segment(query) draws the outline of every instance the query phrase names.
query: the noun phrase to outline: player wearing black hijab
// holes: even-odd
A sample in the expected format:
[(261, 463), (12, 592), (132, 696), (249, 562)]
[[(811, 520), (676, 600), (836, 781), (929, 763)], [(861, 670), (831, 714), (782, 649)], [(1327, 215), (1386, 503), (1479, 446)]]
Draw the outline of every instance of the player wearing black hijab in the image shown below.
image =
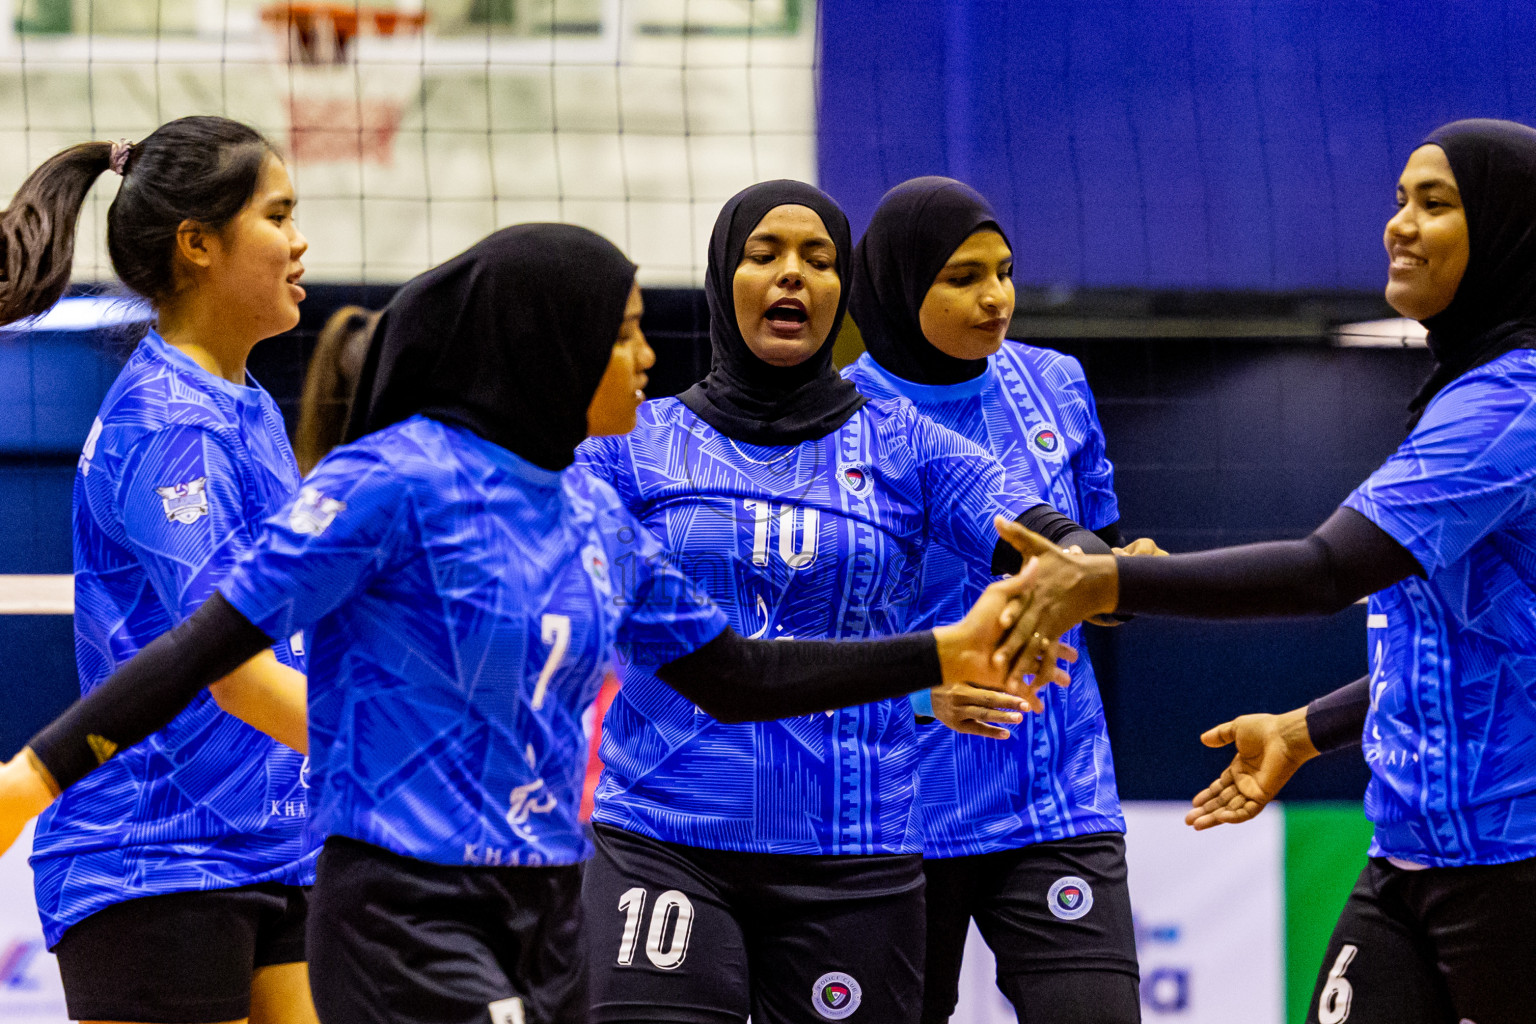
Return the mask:
[[(1014, 727), (1010, 738), (998, 743), (931, 725), (919, 726), (928, 941), (923, 1024), (944, 1024), (955, 1010), (967, 930), (973, 919), (997, 958), (997, 981), (1023, 1023), (1046, 1018), (1058, 1024), (1122, 1024), (1139, 1020), (1138, 968), (1120, 808), (1104, 711), (1091, 664), (1082, 656), (1072, 668), (1073, 686), (1044, 694), (1044, 710)], [(1083, 548), (1105, 554), (1120, 542), (1118, 505), (1094, 398), (1077, 360), (1057, 352), (1004, 340), (1014, 303), (1013, 251), (988, 202), (972, 188), (951, 178), (921, 177), (894, 187), (881, 201), (854, 253), (850, 309), (868, 350), (844, 374), (871, 398), (910, 400), (921, 413), (994, 453), (1010, 475), (1029, 480), (1048, 503), (1097, 532)], [(993, 582), (990, 574), (934, 546), (925, 555), (920, 621), (945, 621)], [(1066, 639), (1080, 646), (1078, 629)]]
[[(752, 1019), (758, 1024), (855, 1018), (898, 1024), (919, 1018), (924, 936), (914, 717), (907, 701), (884, 701), (754, 725), (720, 722), (668, 687), (646, 665), (628, 664), (605, 722), (594, 821), (598, 849), (585, 884), (595, 1021), (719, 1022)], [(974, 444), (918, 415), (907, 402), (869, 402), (831, 367), (832, 348), (846, 303), (851, 240), (846, 218), (831, 198), (808, 184), (780, 180), (751, 186), (724, 205), (711, 236), (706, 284), (714, 360), (707, 379), (678, 398), (646, 402), (630, 435), (585, 441), (578, 457), (615, 490), (690, 577), (699, 582), (740, 633), (761, 637), (859, 637), (903, 632), (911, 619), (921, 554), (930, 544), (948, 547), (962, 560), (989, 567), (998, 554), (991, 517), (1039, 507), (1039, 497), (1010, 483), (998, 462)], [(1017, 722), (1017, 714), (995, 713), (989, 722)]]
[(1536, 697), (1536, 130), (1507, 121), (1471, 120), (1444, 125), (1412, 153), (1398, 184), (1398, 211), (1386, 227), (1389, 303), (1427, 327), (1436, 370), (1410, 406), (1411, 430), (1403, 445), (1309, 538), (1150, 560), (1091, 558), (1070, 563), (1023, 533), (1011, 538), (1023, 549), (1041, 554), (1040, 579), (1003, 654), (1033, 648), (1077, 618), (1114, 610), (1211, 618), (1333, 613), (1369, 594), (1369, 676), (1280, 720), (1240, 719), (1207, 733), (1209, 745), (1239, 741), (1238, 756), (1188, 816), (1199, 827), (1253, 817), (1301, 763), (1319, 750), (1361, 742), (1373, 775), (1364, 803), (1375, 828), (1370, 857), (1335, 928), (1308, 1015), (1309, 1024), (1513, 1024), (1531, 1021), (1536, 997)]
[(641, 307), (634, 266), (608, 241), (573, 225), (524, 225), (503, 230), (404, 286), (382, 317), (362, 375), (348, 443), (332, 450), (253, 541), (250, 554), (187, 621), (149, 645), (40, 734), (0, 772), (0, 848), (55, 794), (166, 722), (205, 687), (278, 637), (303, 629), (309, 641), (308, 715), (312, 825), (324, 839), (307, 933), (316, 1010), (327, 1024), (377, 1020), (442, 1024), (530, 1021), (573, 1024), (586, 1021), (577, 865), (592, 852), (577, 816), (586, 746), (581, 725), (612, 651), (646, 665), (723, 721), (817, 712), (846, 702), (882, 699), (944, 679), (988, 680), (1004, 586), (960, 626), (855, 644), (754, 642), (732, 633), (719, 609), (682, 576), (609, 487), (571, 463), (582, 437), (630, 430), (653, 357), (638, 327)]

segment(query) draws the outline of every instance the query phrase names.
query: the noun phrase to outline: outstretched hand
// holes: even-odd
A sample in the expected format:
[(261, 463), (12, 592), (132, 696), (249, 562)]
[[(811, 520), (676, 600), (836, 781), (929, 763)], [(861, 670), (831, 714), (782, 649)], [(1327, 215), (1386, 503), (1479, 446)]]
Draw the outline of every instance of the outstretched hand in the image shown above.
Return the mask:
[(967, 684), (989, 690), (1007, 691), (1021, 698), (1023, 707), (1031, 711), (1040, 711), (1044, 707), (1037, 695), (1039, 690), (1048, 684), (1067, 685), (1071, 677), (1059, 662), (1075, 662), (1079, 653), (1066, 644), (1052, 644), (1031, 679), (1009, 687), (1005, 685), (1006, 666), (994, 661), (993, 654), (1004, 635), (1003, 614), (1010, 601), (1021, 595), (1034, 579), (1035, 566), (1027, 564), (1018, 575), (990, 584), (960, 623), (934, 628), (945, 685)]
[(1000, 536), (1023, 555), (1026, 569), (1014, 579), (1027, 580), (1028, 590), (1010, 599), (1000, 623), (1009, 632), (994, 654), (994, 664), (1006, 672), (1005, 686), (1011, 693), (1026, 690), (1025, 676), (1039, 676), (1053, 664), (1052, 652), (1064, 632), (1086, 619), (1114, 611), (1117, 593), (1117, 573), (1113, 556), (1073, 555), (1007, 518), (997, 517), (994, 521)]
[(1301, 765), (1318, 755), (1306, 727), (1305, 707), (1281, 715), (1263, 714), (1243, 715), (1205, 732), (1200, 739), (1206, 746), (1216, 748), (1236, 743), (1236, 750), (1232, 762), (1217, 779), (1193, 798), (1191, 811), (1186, 814), (1186, 823), (1200, 831), (1217, 825), (1242, 823), (1256, 817), (1277, 795)]

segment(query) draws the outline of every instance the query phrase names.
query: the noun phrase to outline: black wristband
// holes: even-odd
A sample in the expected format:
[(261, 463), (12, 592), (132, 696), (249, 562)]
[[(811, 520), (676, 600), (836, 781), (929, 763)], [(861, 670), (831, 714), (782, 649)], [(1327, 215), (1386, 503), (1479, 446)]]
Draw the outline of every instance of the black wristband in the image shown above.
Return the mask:
[[(1061, 547), (1079, 546), (1085, 554), (1111, 554), (1110, 548), (1099, 536), (1083, 527), (1048, 504), (1041, 503), (1031, 507), (1016, 517), (1016, 522)], [(991, 571), (993, 576), (1010, 575), (1019, 572), (1023, 565), (1023, 556), (1011, 545), (1000, 539), (994, 550)]]
[(1366, 718), (1370, 707), (1369, 676), (1357, 680), (1309, 703), (1306, 710), (1306, 725), (1313, 745), (1321, 753), (1362, 744)]

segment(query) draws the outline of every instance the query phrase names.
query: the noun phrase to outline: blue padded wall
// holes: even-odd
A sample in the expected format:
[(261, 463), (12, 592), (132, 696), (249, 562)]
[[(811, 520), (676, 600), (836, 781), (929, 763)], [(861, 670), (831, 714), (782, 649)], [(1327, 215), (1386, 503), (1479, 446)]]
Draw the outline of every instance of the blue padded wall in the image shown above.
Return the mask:
[(1445, 121), (1472, 116), (1536, 120), (1536, 3), (1444, 0), (1029, 0), (887, 0), (827, 0), (822, 6), (819, 154), (821, 185), (842, 203), (859, 233), (885, 189), (915, 175), (944, 174), (971, 182), (992, 200), (1016, 246), (1019, 281), (1043, 285), (1212, 290), (1379, 290), (1386, 272), (1380, 237), (1403, 161), (1428, 131)]

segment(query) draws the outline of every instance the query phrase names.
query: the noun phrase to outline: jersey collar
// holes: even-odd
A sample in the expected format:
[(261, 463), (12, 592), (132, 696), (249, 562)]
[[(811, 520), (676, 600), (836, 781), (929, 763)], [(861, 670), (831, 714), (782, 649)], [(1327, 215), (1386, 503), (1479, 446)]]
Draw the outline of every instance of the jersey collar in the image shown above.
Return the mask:
[(542, 467), (458, 424), (446, 422), (421, 414), (414, 414), (407, 422), (418, 419), (431, 422), (443, 430), (460, 438), (461, 442), (478, 449), (488, 458), (530, 486), (548, 489), (559, 489), (564, 475), (573, 469), (552, 470)]
[(997, 354), (988, 357), (986, 370), (975, 377), (955, 384), (941, 385), (922, 384), (898, 377), (879, 365), (869, 354), (865, 353), (860, 359), (867, 369), (888, 385), (894, 392), (918, 405), (960, 401), (972, 398), (978, 395), (987, 387), (995, 370)]
[(150, 329), (139, 344), (149, 348), (162, 360), (175, 366), (179, 369), (192, 374), (201, 382), (224, 391), (234, 397), (245, 401), (262, 390), (247, 369), (245, 385), (239, 385), (211, 373), (189, 357), (163, 339), (156, 330)]

